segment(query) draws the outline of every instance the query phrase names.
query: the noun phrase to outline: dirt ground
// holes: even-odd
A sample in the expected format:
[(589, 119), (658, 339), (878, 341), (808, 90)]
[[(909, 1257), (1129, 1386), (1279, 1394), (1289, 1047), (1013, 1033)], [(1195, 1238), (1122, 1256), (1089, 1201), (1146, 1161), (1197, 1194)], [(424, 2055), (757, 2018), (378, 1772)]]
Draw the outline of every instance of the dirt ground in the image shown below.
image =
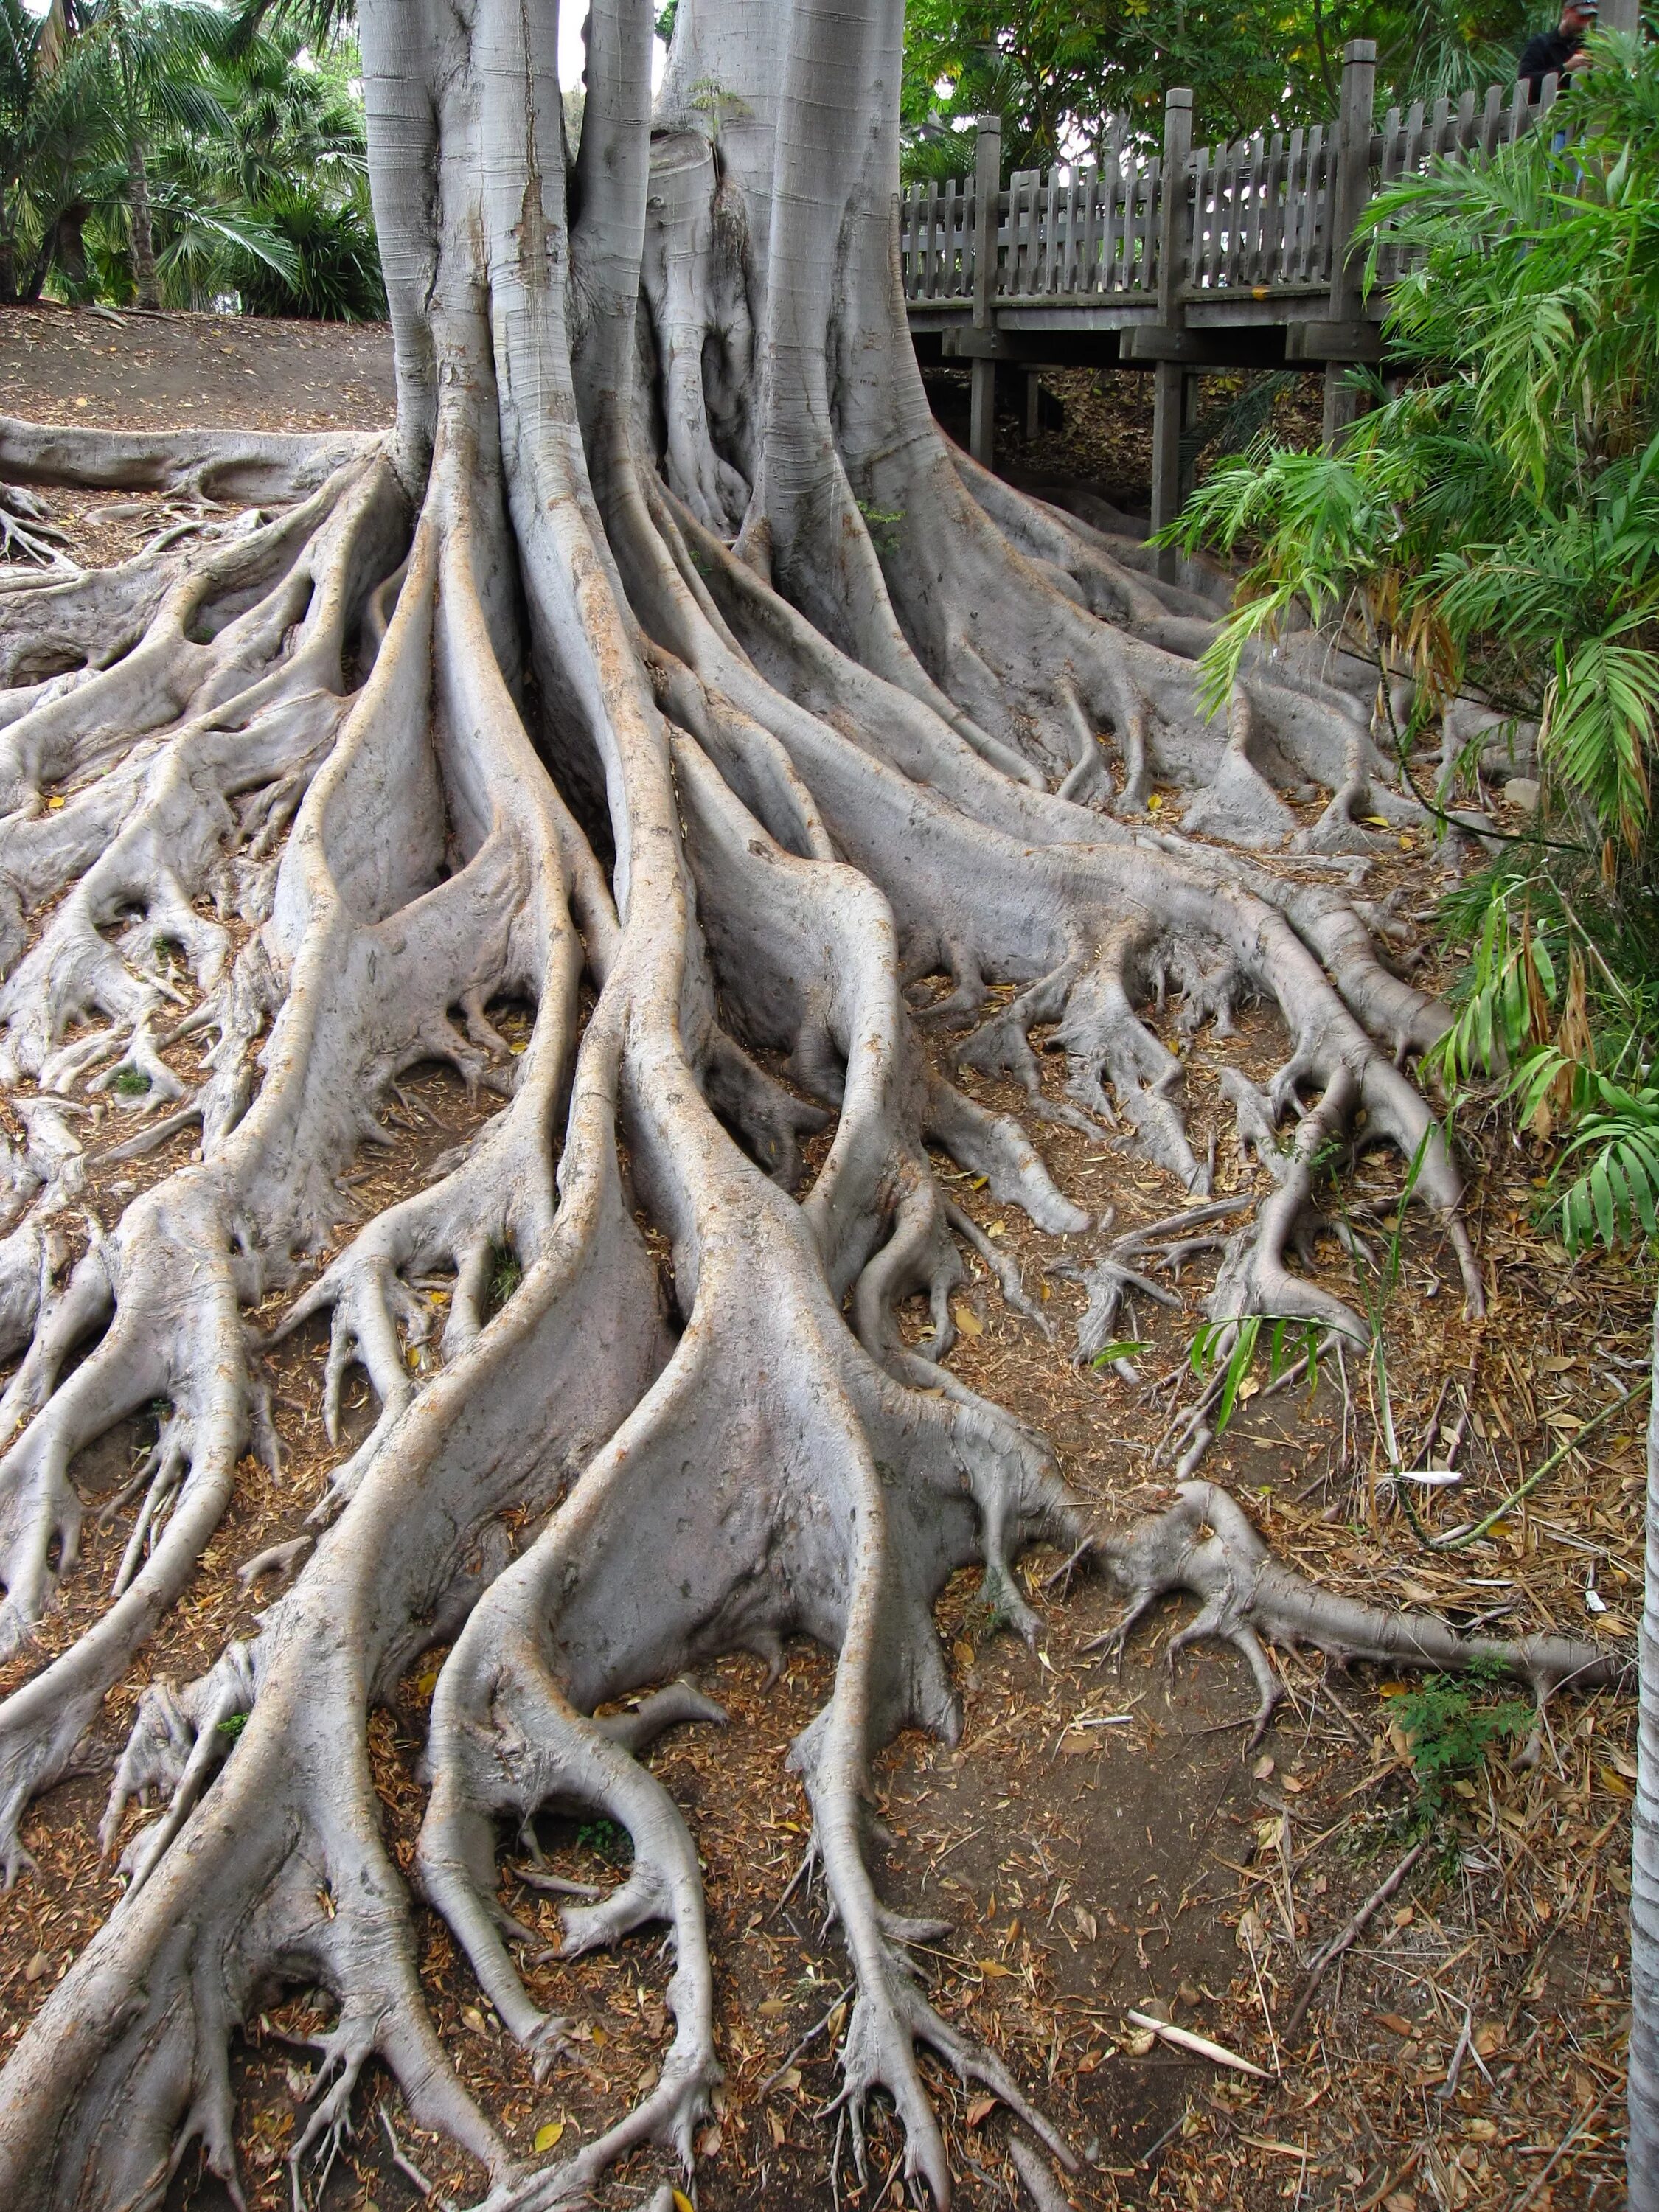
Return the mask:
[[(1037, 434), (1027, 436), (1025, 371), (1000, 371), (996, 391), (996, 465), (1022, 480), (1066, 479), (1086, 483), (1110, 503), (1131, 513), (1144, 514), (1149, 509), (1154, 380), (1149, 370), (1068, 368), (1041, 372)], [(1322, 422), (1322, 375), (1230, 372), (1200, 376), (1196, 402), (1194, 476), (1200, 481), (1222, 454), (1238, 451), (1257, 429), (1269, 426), (1275, 438), (1297, 446), (1317, 443)], [(926, 380), (935, 413), (961, 445), (968, 441), (969, 372), (955, 368), (927, 371)]]
[[(1289, 1697), (1266, 1741), (1247, 1752), (1253, 1689), (1242, 1659), (1206, 1645), (1166, 1663), (1182, 1608), (1166, 1605), (1133, 1635), (1120, 1672), (1092, 1644), (1116, 1615), (1103, 1585), (1039, 1552), (1024, 1569), (1045, 1632), (1034, 1653), (986, 1614), (963, 1575), (938, 1609), (967, 1715), (956, 1747), (907, 1735), (878, 1763), (882, 1893), (902, 1910), (949, 1919), (955, 1932), (919, 1955), (936, 2006), (994, 2047), (1077, 2151), (1061, 2198), (1073, 2205), (1540, 2212), (1620, 2203), (1633, 1705), (1614, 1692), (1560, 1698), (1535, 1747), (1513, 1735), (1462, 1769), (1431, 1814), (1395, 1704), (1413, 1685), (1281, 1651)], [(1430, 1551), (1375, 1470), (1376, 1367), (1272, 1390), (1258, 1367), (1203, 1470), (1246, 1501), (1279, 1555), (1327, 1586), (1517, 1633), (1547, 1626), (1633, 1649), (1640, 1595), (1647, 1281), (1623, 1261), (1570, 1259), (1534, 1219), (1545, 1160), (1476, 1112), (1460, 1128), (1489, 1314), (1466, 1321), (1444, 1239), (1413, 1218), (1393, 1291), (1374, 1290), (1402, 1182), (1399, 1162), (1370, 1154), (1342, 1179), (1349, 1218), (1317, 1253), (1320, 1276), (1358, 1307), (1374, 1296), (1395, 1425), (1419, 1466), (1454, 1463), (1461, 1477), (1420, 1507), (1427, 1534), (1480, 1521), (1562, 1446), (1554, 1470), (1474, 1542)], [(826, 1656), (798, 1644), (776, 1682), (742, 1656), (704, 1672), (728, 1724), (672, 1734), (650, 1760), (687, 1814), (706, 1866), (725, 2083), (691, 2192), (703, 2209), (895, 2206), (907, 2200), (891, 2112), (875, 2112), (862, 2181), (832, 2107), (848, 1975), (818, 1887), (798, 1879), (807, 1815), (787, 1747), (826, 1693)], [(957, 1299), (956, 1372), (1042, 1431), (1103, 1527), (1166, 1498), (1171, 1425), (1200, 1389), (1188, 1355), (1218, 1255), (1207, 1250), (1122, 1317), (1136, 1381), (1072, 1357), (1081, 1293), (1063, 1267), (1182, 1206), (1171, 1182), (1109, 1139), (1040, 1123), (1037, 1141), (1063, 1189), (1113, 1224), (1062, 1248), (940, 1159), (952, 1191), (1019, 1273), (1046, 1328), (1012, 1311), (978, 1258)], [(285, 1474), (279, 1488), (252, 1466), (196, 1583), (98, 1723), (88, 1768), (36, 1805), (25, 1832), (40, 1869), (0, 1905), (0, 2051), (116, 1903), (120, 1882), (95, 1845), (108, 1769), (143, 1680), (196, 1674), (231, 1636), (252, 1632), (272, 1583), (242, 1591), (236, 1567), (302, 1524), (372, 1416), (361, 1379), (337, 1448), (322, 1433), (320, 1326), (271, 1356)], [(387, 335), (194, 316), (126, 321), (46, 311), (0, 316), (0, 409), (57, 420), (373, 425), (391, 413)], [(415, 1906), (434, 2014), (456, 2065), (519, 2148), (589, 2138), (654, 2071), (666, 2035), (659, 1942), (527, 1970), (538, 2002), (569, 2017), (573, 2047), (540, 2085), (479, 1996), (441, 1923)], [(328, 2014), (318, 1991), (274, 2001), (236, 2048), (244, 2191), (260, 2212), (290, 2203), (284, 2158), (309, 2081), (307, 2037)], [(357, 2136), (306, 2203), (344, 2212), (474, 2201), (482, 2173), (410, 2125), (388, 2081), (359, 2092)], [(406, 1078), (356, 1189), (366, 1213), (413, 1186), (488, 1108), (435, 1067)], [(1214, 1137), (1219, 1195), (1265, 1188), (1264, 1170), (1238, 1152), (1218, 1070), (1229, 1063), (1265, 1080), (1283, 1042), (1261, 1012), (1182, 1048), (1195, 1150)], [(123, 1534), (100, 1519), (154, 1428), (138, 1420), (77, 1463), (88, 1537), (69, 1601), (15, 1671), (31, 1673), (108, 1587)], [(928, 2062), (965, 2208), (1030, 2203), (1009, 2160), (1007, 2112)], [(417, 1769), (435, 1652), (370, 1725), (391, 1845), (407, 1867), (425, 1796)], [(1054, 433), (1109, 498), (1125, 495), (1149, 431), (1107, 386)], [(83, 557), (115, 558), (164, 522), (158, 506), (52, 499)], [(1448, 874), (1421, 840), (1402, 837), (1366, 886), (1425, 927)], [(562, 1876), (610, 1882), (627, 1844), (611, 1829), (544, 1820), (533, 1847)], [(1427, 1846), (1290, 2029), (1310, 1963), (1420, 1840)], [(104, 1222), (188, 1152), (186, 1137), (95, 1174), (89, 1196)], [(503, 1898), (554, 1942), (549, 1899), (518, 1878), (529, 1850), (504, 1851)], [(167, 2199), (176, 2212), (227, 2203), (191, 2153)], [(617, 2171), (600, 2201), (635, 2206), (658, 2169), (640, 2160)], [(1193, 2053), (1144, 2023), (1153, 2019), (1206, 2039), (1253, 2070)], [(1019, 1113), (1023, 1094), (968, 1075), (973, 1096)], [(508, 1039), (526, 1034), (526, 1009), (495, 1008)], [(1062, 1063), (1045, 1054), (1044, 1088), (1060, 1097)], [(1626, 1391), (1632, 1405), (1572, 1440)]]

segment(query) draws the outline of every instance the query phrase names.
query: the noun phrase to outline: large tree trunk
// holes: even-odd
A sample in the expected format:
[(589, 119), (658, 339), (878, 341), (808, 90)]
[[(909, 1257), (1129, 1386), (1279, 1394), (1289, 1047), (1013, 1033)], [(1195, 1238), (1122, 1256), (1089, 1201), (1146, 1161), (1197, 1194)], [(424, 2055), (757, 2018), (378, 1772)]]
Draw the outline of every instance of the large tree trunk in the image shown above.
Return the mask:
[[(0, 1079), (22, 1087), (30, 1137), (0, 1248), (0, 1335), (20, 1364), (0, 1401), (0, 1636), (10, 1650), (75, 1571), (75, 1455), (131, 1410), (167, 1407), (109, 1609), (0, 1708), (0, 1841), (9, 1873), (32, 1796), (64, 1772), (108, 1690), (187, 1584), (252, 1445), (275, 1458), (247, 1316), (274, 1290), (295, 1293), (283, 1328), (330, 1316), (329, 1416), (355, 1364), (380, 1406), (370, 1437), (335, 1468), (314, 1553), (250, 1640), (194, 1682), (145, 1690), (104, 1823), (131, 1880), (121, 1906), (42, 2007), (0, 2077), (0, 2187), (15, 2207), (158, 2203), (193, 2141), (228, 2179), (235, 2169), (232, 2033), (286, 1985), (337, 1998), (317, 2099), (291, 2152), (296, 2178), (339, 2132), (361, 2069), (378, 2057), (422, 2124), (447, 2130), (497, 2178), (495, 2204), (547, 2205), (578, 2196), (624, 2149), (655, 2142), (684, 2165), (717, 2073), (696, 1844), (640, 1753), (651, 1735), (712, 1711), (677, 1672), (805, 1633), (836, 1655), (834, 1692), (792, 1751), (812, 1809), (813, 1850), (859, 1985), (840, 2050), (860, 2157), (863, 2111), (878, 2086), (903, 2119), (909, 2169), (948, 2199), (945, 2154), (914, 2050), (926, 2041), (1070, 2156), (992, 2054), (969, 2044), (931, 2008), (907, 1960), (925, 1930), (878, 1899), (865, 1856), (870, 1760), (894, 1731), (957, 1727), (955, 1695), (931, 1609), (945, 1577), (975, 1558), (993, 1600), (1024, 1633), (1036, 1620), (1011, 1572), (1036, 1535), (1095, 1539), (1133, 1612), (1183, 1588), (1249, 1656), (1270, 1713), (1276, 1685), (1261, 1634), (1296, 1635), (1335, 1651), (1443, 1667), (1468, 1651), (1510, 1668), (1542, 1693), (1614, 1671), (1592, 1650), (1550, 1639), (1464, 1646), (1440, 1622), (1334, 1603), (1270, 1561), (1224, 1493), (1188, 1483), (1168, 1513), (1124, 1534), (1091, 1531), (1042, 1439), (968, 1390), (946, 1365), (959, 1237), (973, 1232), (942, 1194), (936, 1151), (1058, 1237), (1096, 1226), (1057, 1188), (1018, 1124), (979, 1108), (924, 1043), (908, 987), (942, 975), (956, 1053), (1026, 1079), (1035, 1115), (1097, 1131), (1118, 1115), (1174, 1194), (1207, 1186), (1177, 1099), (1181, 1064), (1136, 1009), (1173, 978), (1185, 1027), (1267, 1000), (1283, 1021), (1285, 1064), (1267, 1096), (1234, 1080), (1242, 1126), (1273, 1163), (1273, 1190), (1229, 1240), (1213, 1304), (1223, 1320), (1263, 1308), (1352, 1326), (1340, 1302), (1285, 1259), (1306, 1238), (1325, 1148), (1366, 1115), (1365, 1138), (1419, 1160), (1418, 1194), (1480, 1277), (1456, 1218), (1459, 1179), (1425, 1100), (1401, 1069), (1445, 1018), (1379, 962), (1366, 925), (1330, 869), (1182, 841), (1152, 827), (1142, 804), (1154, 774), (1249, 841), (1282, 840), (1293, 821), (1276, 786), (1332, 793), (1316, 849), (1358, 849), (1356, 811), (1411, 816), (1370, 744), (1364, 706), (1291, 657), (1253, 668), (1214, 733), (1197, 708), (1193, 655), (1209, 634), (1207, 603), (1159, 586), (1133, 546), (1071, 523), (972, 468), (931, 422), (907, 337), (893, 251), (901, 11), (896, 0), (684, 0), (654, 126), (646, 0), (601, 0), (592, 15), (588, 100), (568, 199), (551, 0), (367, 0), (362, 24), (377, 221), (396, 336), (396, 435), (326, 456), (269, 441), (177, 441), (179, 477), (257, 483), (273, 503), (284, 473), (296, 504), (203, 552), (10, 598), (0, 704)], [(539, 2051), (557, 2042), (519, 1975), (497, 1893), (498, 1825), (577, 1808), (629, 1830), (629, 1879), (564, 1915), (569, 1950), (665, 1920), (677, 2034), (659, 2079), (602, 2139), (531, 2179), (461, 2087), (429, 2019), (404, 1895), (380, 1830), (366, 1719), (413, 1660), (448, 1644), (434, 1692), (418, 1875), (508, 2029)], [(502, 1096), (501, 1111), (425, 1185), (340, 1243), (341, 1183), (399, 1073), (434, 1056)], [(75, 1231), (84, 1160), (58, 1094), (141, 1077), (159, 1115), (134, 1149), (199, 1127), (200, 1151), (90, 1237)], [(215, 1039), (198, 1077), (165, 1056), (179, 1029), (153, 948), (180, 947), (191, 975), (185, 1027)], [(1041, 1025), (1068, 1058), (1069, 1096), (1048, 1100), (1028, 1033)], [(488, 1017), (518, 997), (536, 1011), (528, 1049), (513, 1057)], [(156, 470), (128, 441), (88, 451), (88, 468)], [(802, 1188), (799, 1140), (834, 1120), (834, 1140)], [(504, 1247), (523, 1275), (498, 1312), (488, 1285)], [(919, 1346), (897, 1310), (920, 1294), (934, 1331)], [(3, 433), (44, 474), (49, 443)], [(668, 1684), (619, 1720), (596, 1707)], [(1310, 1102), (1281, 1155), (1271, 1127)]]
[(1632, 1875), (1631, 1914), (1631, 1975), (1632, 2012), (1628, 2057), (1628, 2189), (1632, 2212), (1656, 2212), (1659, 2205), (1659, 1310), (1656, 1305), (1647, 1445), (1646, 1553), (1644, 1607), (1640, 1630), (1638, 1772), (1632, 1819)]

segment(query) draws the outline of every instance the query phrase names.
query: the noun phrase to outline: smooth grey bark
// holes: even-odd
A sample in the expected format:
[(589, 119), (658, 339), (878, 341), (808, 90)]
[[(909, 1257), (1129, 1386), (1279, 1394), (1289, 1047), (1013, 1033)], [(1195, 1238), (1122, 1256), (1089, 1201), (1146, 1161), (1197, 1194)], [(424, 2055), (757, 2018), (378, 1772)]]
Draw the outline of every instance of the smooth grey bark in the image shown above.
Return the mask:
[[(493, 2212), (580, 2201), (623, 2150), (651, 2143), (686, 2172), (714, 2084), (713, 1970), (694, 1836), (641, 1754), (659, 1729), (719, 1717), (683, 1670), (807, 1634), (836, 1656), (832, 1693), (790, 1752), (812, 1809), (811, 1863), (858, 1983), (839, 2058), (854, 2159), (878, 2089), (902, 2116), (907, 2169), (946, 2204), (949, 2161), (915, 2054), (922, 2044), (995, 2093), (1063, 2165), (1073, 2154), (1002, 2066), (927, 2002), (910, 1952), (943, 1932), (886, 1906), (866, 1863), (873, 1755), (908, 1724), (955, 1736), (960, 1715), (932, 1607), (951, 1574), (979, 1561), (989, 1602), (1028, 1638), (1041, 1631), (1014, 1562), (1039, 1537), (1090, 1553), (1139, 1613), (1176, 1589), (1251, 1658), (1265, 1726), (1277, 1691), (1264, 1637), (1407, 1665), (1494, 1660), (1544, 1695), (1619, 1670), (1589, 1644), (1463, 1643), (1440, 1621), (1341, 1604), (1277, 1566), (1233, 1500), (1200, 1483), (1130, 1531), (1095, 1528), (1042, 1441), (951, 1372), (951, 1296), (976, 1233), (939, 1182), (942, 1153), (1090, 1261), (1101, 1227), (1058, 1188), (1023, 1123), (981, 1109), (953, 1079), (958, 1064), (1020, 1077), (1033, 1118), (1122, 1134), (1189, 1193), (1209, 1188), (1180, 1103), (1182, 1060), (1146, 1018), (1174, 991), (1179, 1043), (1260, 997), (1286, 1032), (1278, 1075), (1231, 1094), (1273, 1188), (1228, 1238), (1214, 1300), (1228, 1319), (1293, 1297), (1336, 1327), (1344, 1310), (1307, 1272), (1323, 1147), (1393, 1145), (1481, 1297), (1446, 1142), (1404, 1066), (1446, 1017), (1378, 957), (1387, 913), (1356, 904), (1324, 854), (1368, 849), (1355, 807), (1400, 811), (1355, 694), (1295, 654), (1252, 666), (1217, 732), (1195, 705), (1210, 603), (1149, 577), (1136, 548), (975, 472), (933, 425), (908, 342), (891, 249), (901, 17), (896, 0), (685, 0), (654, 128), (643, 0), (598, 4), (572, 214), (551, 0), (370, 0), (361, 18), (373, 182), (397, 347), (398, 426), (376, 443), (94, 440), (78, 464), (94, 481), (191, 482), (284, 507), (156, 566), (0, 591), (0, 1077), (27, 1133), (0, 1161), (0, 1640), (18, 1649), (78, 1569), (77, 1453), (138, 1407), (169, 1408), (129, 1496), (118, 1587), (92, 1627), (0, 1706), (0, 1859), (25, 1874), (20, 1830), (194, 1568), (253, 1451), (280, 1463), (247, 1310), (290, 1292), (280, 1333), (326, 1315), (325, 1423), (360, 1369), (380, 1409), (372, 1433), (332, 1469), (313, 1547), (258, 1623), (195, 1681), (148, 1686), (114, 1777), (102, 1837), (129, 1876), (123, 1902), (46, 2001), (0, 2075), (0, 2186), (19, 2208), (156, 2205), (191, 2147), (235, 2185), (229, 2040), (278, 1990), (318, 1987), (337, 2006), (289, 2155), (294, 2189), (338, 2146), (363, 2067), (385, 2064), (412, 2112), (485, 2162)], [(416, 1874), (507, 2027), (543, 2064), (567, 2026), (531, 2001), (501, 1889), (501, 1841), (550, 1808), (605, 1814), (633, 1838), (629, 1878), (562, 1913), (568, 1954), (666, 1923), (674, 2039), (657, 2082), (594, 2143), (526, 2168), (453, 2072), (422, 1996), (405, 1887), (382, 1838), (367, 1747), (369, 1709), (438, 1645)], [(343, 1185), (400, 1073), (435, 1057), (501, 1104), (418, 1191), (337, 1237)], [(82, 1220), (94, 1109), (124, 1117), (114, 1158), (192, 1129), (198, 1153), (106, 1222)], [(1156, 829), (1142, 803), (1156, 775), (1260, 845), (1287, 832), (1283, 791), (1332, 794), (1310, 854), (1252, 855)], [(73, 474), (76, 447), (9, 424), (0, 463)], [(528, 1049), (506, 1051), (489, 1009), (507, 997), (534, 1006)], [(193, 1084), (166, 1056), (184, 1029), (215, 1040)], [(1032, 1036), (1065, 1055), (1065, 1099), (1040, 1085)], [(801, 1139), (834, 1124), (828, 1155), (803, 1184)], [(502, 1249), (522, 1277), (499, 1311), (489, 1287)]]
[(1630, 1924), (1632, 2014), (1628, 2049), (1628, 2104), (1627, 2187), (1632, 2212), (1652, 2212), (1659, 2204), (1659, 1310), (1656, 1306), (1647, 1444), (1646, 1547), (1644, 1604), (1640, 1627), (1638, 1769), (1632, 1817), (1632, 1875)]

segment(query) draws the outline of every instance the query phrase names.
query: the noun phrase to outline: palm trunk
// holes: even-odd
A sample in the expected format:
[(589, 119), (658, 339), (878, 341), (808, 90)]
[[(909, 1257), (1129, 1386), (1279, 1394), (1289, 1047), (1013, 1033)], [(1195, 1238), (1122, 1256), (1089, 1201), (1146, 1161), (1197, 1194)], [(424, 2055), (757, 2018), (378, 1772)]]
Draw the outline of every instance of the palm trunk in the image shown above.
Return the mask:
[(129, 197), (131, 224), (132, 261), (138, 306), (153, 308), (159, 305), (152, 222), (144, 149), (142, 140), (134, 134), (128, 141)]

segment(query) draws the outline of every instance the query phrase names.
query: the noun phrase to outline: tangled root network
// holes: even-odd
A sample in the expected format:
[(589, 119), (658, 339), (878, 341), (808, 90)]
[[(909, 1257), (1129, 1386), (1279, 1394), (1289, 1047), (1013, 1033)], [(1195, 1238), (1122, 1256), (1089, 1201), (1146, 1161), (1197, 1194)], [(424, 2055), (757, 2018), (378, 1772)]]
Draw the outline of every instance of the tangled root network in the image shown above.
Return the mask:
[[(373, 1427), (336, 1462), (304, 1564), (200, 1679), (143, 1688), (102, 1830), (128, 1876), (121, 1904), (46, 1999), (0, 2075), (0, 2196), (10, 2209), (157, 2206), (187, 2149), (237, 2190), (231, 2039), (285, 1990), (321, 1990), (332, 2014), (290, 2161), (295, 2203), (309, 2203), (370, 2061), (392, 2075), (411, 2115), (483, 2161), (493, 2212), (580, 2202), (623, 2151), (653, 2144), (685, 2175), (717, 2071), (703, 1897), (693, 1834), (640, 1754), (659, 1729), (715, 1716), (682, 1670), (805, 1635), (835, 1656), (834, 1690), (792, 1750), (856, 1991), (838, 2055), (854, 2143), (878, 2089), (902, 2118), (908, 2174), (944, 2207), (951, 2175), (916, 2053), (923, 2045), (1005, 2100), (1062, 2165), (1072, 2154), (1002, 2066), (931, 2008), (909, 1954), (933, 1933), (884, 1906), (866, 1861), (871, 1759), (899, 1729), (958, 1727), (932, 1607), (948, 1576), (977, 1559), (1000, 1612), (1036, 1635), (1011, 1563), (1032, 1540), (1089, 1547), (1138, 1612), (1183, 1589), (1276, 1694), (1263, 1638), (1437, 1666), (1465, 1649), (1440, 1623), (1334, 1601), (1275, 1564), (1233, 1502), (1200, 1480), (1128, 1533), (1093, 1529), (1041, 1438), (952, 1376), (950, 1296), (972, 1227), (940, 1188), (944, 1155), (1073, 1249), (1098, 1322), (1134, 1272), (1050, 1177), (1028, 1129), (972, 1102), (950, 1072), (1012, 1073), (1042, 1119), (1118, 1135), (1191, 1200), (1209, 1191), (1182, 1120), (1181, 1064), (1137, 1011), (1174, 990), (1189, 1036), (1259, 1000), (1283, 1023), (1284, 1065), (1266, 1091), (1230, 1076), (1242, 1133), (1273, 1168), (1272, 1195), (1227, 1229), (1212, 1310), (1352, 1322), (1305, 1261), (1316, 1164), (1355, 1140), (1398, 1148), (1480, 1296), (1448, 1147), (1406, 1066), (1445, 1017), (1383, 963), (1352, 888), (1373, 818), (1413, 817), (1370, 735), (1370, 672), (1286, 647), (1246, 666), (1226, 716), (1206, 721), (1194, 679), (1214, 601), (1157, 581), (1141, 548), (1018, 493), (968, 463), (933, 424), (909, 348), (893, 251), (899, 0), (685, 0), (653, 113), (648, 0), (597, 0), (580, 153), (566, 155), (552, 0), (362, 0), (373, 188), (394, 323), (400, 412), (383, 440), (91, 435), (0, 425), (0, 476), (190, 489), (224, 508), (214, 526), (107, 573), (14, 569), (0, 593), (0, 1079), (8, 1103), (0, 1267), (0, 1651), (22, 1684), (0, 1703), (0, 1863), (27, 1879), (20, 1831), (192, 1577), (238, 1486), (281, 1483), (266, 1361), (273, 1336), (324, 1318), (330, 1432), (353, 1370), (374, 1393)], [(426, 1650), (438, 1650), (415, 1877), (512, 2036), (544, 2055), (562, 2032), (526, 1993), (499, 1892), (497, 1850), (547, 1807), (614, 1820), (633, 1841), (628, 1879), (563, 1914), (568, 1954), (665, 1923), (674, 2040), (656, 2082), (580, 2152), (520, 2163), (452, 2070), (422, 1996), (406, 1883), (383, 1836), (368, 1753), (369, 1714)], [(412, 1194), (362, 1220), (345, 1194), (406, 1072), (436, 1060), (495, 1108)], [(149, 1407), (158, 1439), (112, 1507), (128, 1533), (107, 1596), (80, 1603), (78, 1455)], [(1593, 1649), (1541, 1639), (1480, 1649), (1540, 1691), (1607, 1671)], [(88, 1187), (94, 1167), (170, 1150), (121, 1212)], [(1212, 841), (1160, 833), (1145, 805), (1155, 777)], [(1039, 1085), (1033, 1032), (1067, 1067), (1063, 1102)], [(1286, 799), (1330, 799), (1297, 853)], [(532, 1010), (526, 1048), (503, 1045), (505, 1005)], [(920, 1296), (935, 1325), (918, 1347), (898, 1313)]]

